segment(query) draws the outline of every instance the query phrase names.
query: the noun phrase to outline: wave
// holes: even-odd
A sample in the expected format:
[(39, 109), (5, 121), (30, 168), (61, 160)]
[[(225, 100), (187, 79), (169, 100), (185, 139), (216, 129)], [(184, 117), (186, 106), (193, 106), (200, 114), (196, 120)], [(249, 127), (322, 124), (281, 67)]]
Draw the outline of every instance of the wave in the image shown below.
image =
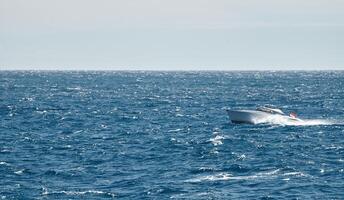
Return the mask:
[(282, 174), (280, 169), (275, 169), (275, 170), (264, 172), (259, 172), (255, 174), (251, 175), (243, 176), (235, 176), (229, 173), (222, 172), (217, 174), (211, 175), (202, 176), (191, 179), (186, 180), (185, 182), (196, 183), (198, 182), (213, 181), (242, 180), (255, 180), (268, 179), (281, 177), (284, 180), (289, 180), (291, 176), (292, 177), (304, 177), (308, 176), (304, 174), (301, 172), (295, 171), (283, 173)]
[(6, 162), (2, 161), (0, 161), (0, 165), (2, 165), (9, 166), (10, 164)]
[(229, 180), (232, 176), (233, 178), (232, 174), (226, 173), (217, 173), (219, 174), (211, 175), (203, 176), (191, 179), (186, 180), (185, 182), (189, 182), (193, 183), (207, 181), (218, 181)]
[(113, 193), (107, 192), (96, 190), (77, 191), (63, 191), (65, 190), (59, 191), (48, 191), (48, 189), (44, 187), (41, 189), (43, 190), (42, 195), (46, 195), (61, 194), (70, 196), (91, 195), (103, 195), (108, 196), (113, 198), (117, 196)]
[(226, 139), (224, 137), (220, 135), (216, 135), (216, 137), (209, 139), (209, 143), (210, 142), (215, 146), (222, 145), (223, 143), (223, 141), (221, 140)]

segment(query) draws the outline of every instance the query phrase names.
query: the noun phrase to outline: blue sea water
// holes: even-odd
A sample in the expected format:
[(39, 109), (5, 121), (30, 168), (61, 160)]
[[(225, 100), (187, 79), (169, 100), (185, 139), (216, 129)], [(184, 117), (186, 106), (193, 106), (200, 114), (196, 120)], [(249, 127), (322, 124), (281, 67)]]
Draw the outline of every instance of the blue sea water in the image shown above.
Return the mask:
[[(0, 76), (0, 199), (193, 199), (344, 199), (344, 71), (301, 72), (92, 72), (41, 72), (1, 71)], [(227, 108), (253, 108), (267, 104), (274, 105), (287, 112), (296, 111), (305, 122), (297, 125), (278, 123), (266, 123), (253, 125), (231, 124), (225, 110)]]

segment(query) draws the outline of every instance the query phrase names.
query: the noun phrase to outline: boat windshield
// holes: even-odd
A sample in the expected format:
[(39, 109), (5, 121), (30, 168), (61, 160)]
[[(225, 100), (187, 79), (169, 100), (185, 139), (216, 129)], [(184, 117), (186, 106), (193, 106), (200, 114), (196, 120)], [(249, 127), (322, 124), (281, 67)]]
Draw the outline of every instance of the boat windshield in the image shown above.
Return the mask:
[(284, 115), (284, 114), (280, 109), (274, 108), (264, 107), (260, 107), (256, 109), (259, 111), (260, 111), (273, 114), (277, 114)]

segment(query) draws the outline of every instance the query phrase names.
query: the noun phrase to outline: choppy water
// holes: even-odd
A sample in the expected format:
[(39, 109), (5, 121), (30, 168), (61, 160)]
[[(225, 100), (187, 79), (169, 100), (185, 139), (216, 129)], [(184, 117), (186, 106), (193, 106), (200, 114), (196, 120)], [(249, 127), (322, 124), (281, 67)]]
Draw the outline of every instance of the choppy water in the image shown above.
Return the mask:
[[(287, 199), (344, 199), (344, 72), (328, 72), (0, 72), (0, 198), (5, 199), (146, 199)], [(280, 107), (286, 112), (295, 111), (307, 122), (301, 126), (286, 124), (282, 122), (251, 125), (231, 124), (224, 108), (254, 108), (265, 103)]]

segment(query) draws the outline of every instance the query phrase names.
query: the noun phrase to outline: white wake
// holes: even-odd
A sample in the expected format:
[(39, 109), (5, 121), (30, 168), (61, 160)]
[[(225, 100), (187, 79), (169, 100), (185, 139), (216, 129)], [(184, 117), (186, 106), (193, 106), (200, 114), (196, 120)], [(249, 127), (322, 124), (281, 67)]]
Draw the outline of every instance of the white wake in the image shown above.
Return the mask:
[(344, 124), (332, 120), (320, 119), (309, 119), (291, 120), (290, 118), (283, 116), (273, 116), (269, 117), (261, 118), (254, 120), (255, 124), (263, 124), (261, 123), (278, 125), (295, 126), (312, 126), (327, 125)]

